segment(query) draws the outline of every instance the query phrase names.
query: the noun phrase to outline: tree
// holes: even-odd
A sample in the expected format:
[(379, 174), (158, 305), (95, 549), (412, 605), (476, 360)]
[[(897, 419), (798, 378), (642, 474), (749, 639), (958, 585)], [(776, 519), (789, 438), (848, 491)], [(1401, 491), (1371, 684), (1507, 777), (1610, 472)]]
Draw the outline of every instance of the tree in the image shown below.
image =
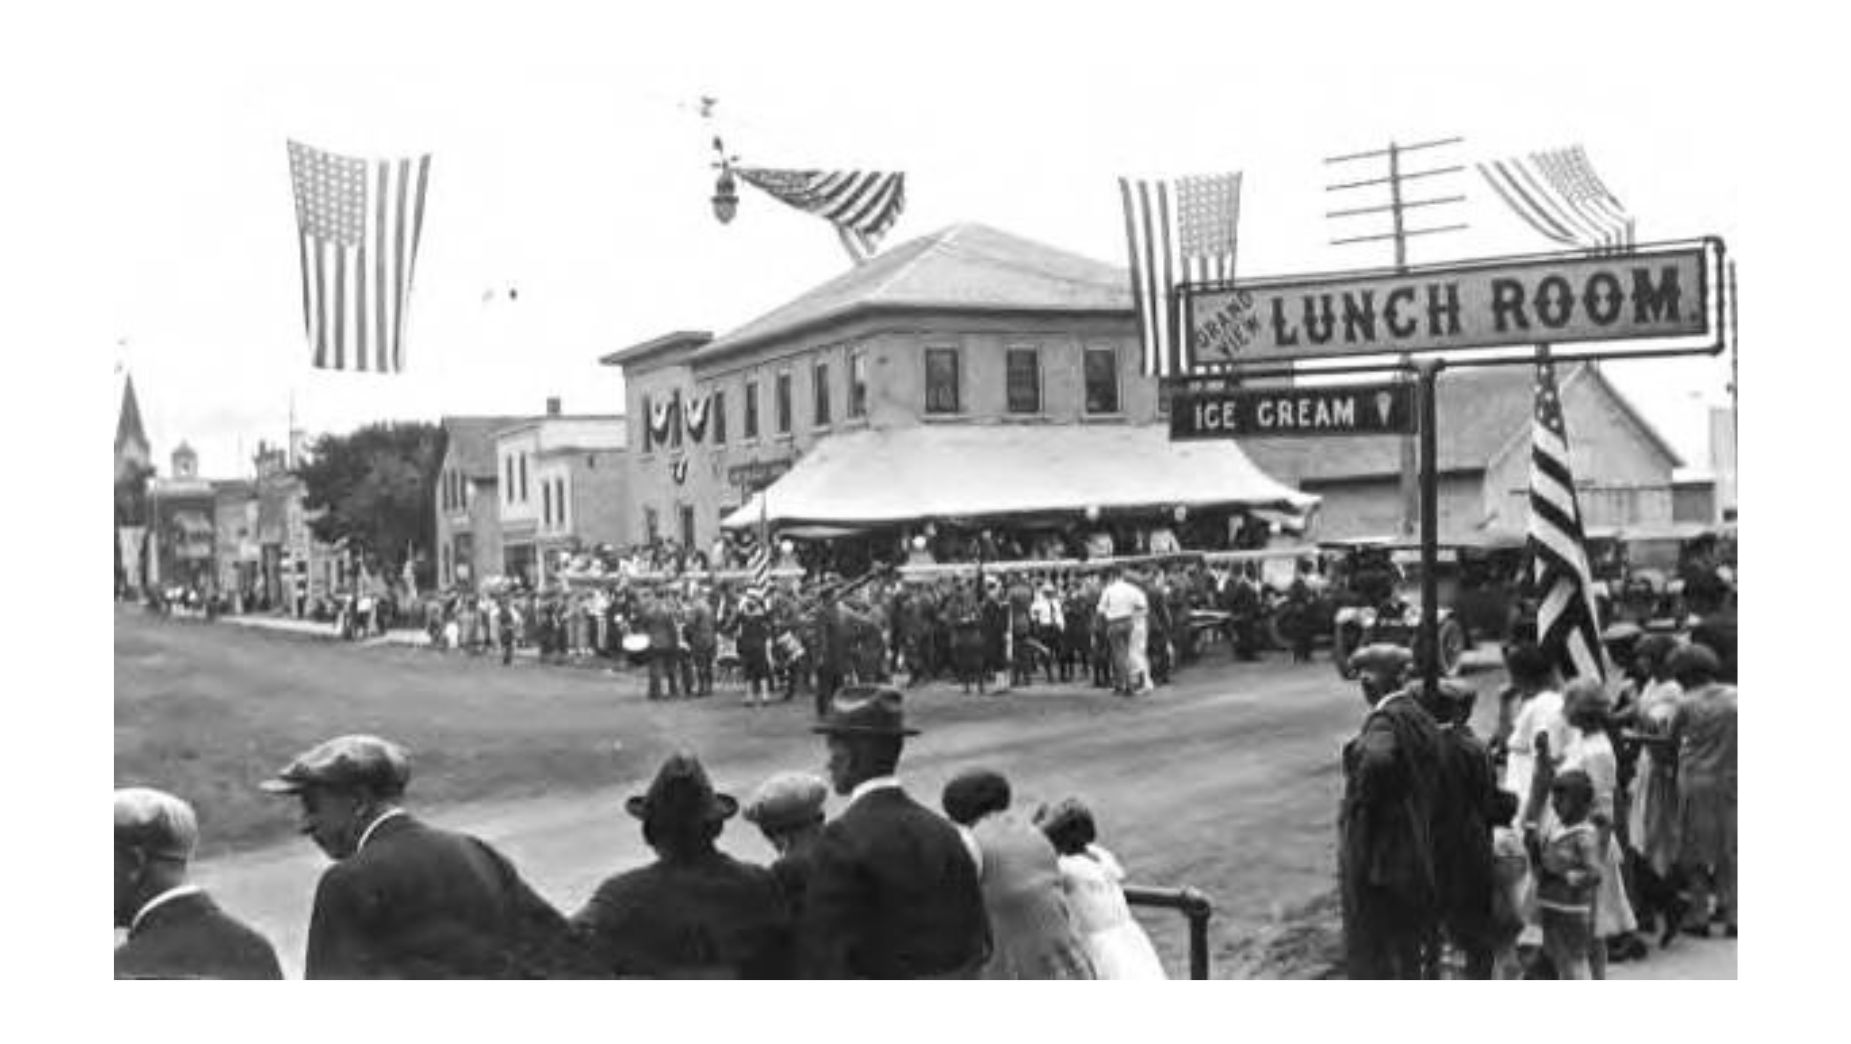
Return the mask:
[(384, 423), (365, 426), (347, 435), (324, 434), (316, 439), (297, 472), (306, 485), (305, 507), (310, 510), (327, 509), (310, 523), (315, 538), (331, 544), (345, 540), (349, 549), (377, 560), (383, 568), (398, 571), (411, 547), (430, 547), (434, 541), (432, 501), (436, 471), (442, 459), (445, 435), (440, 427), (425, 423)]

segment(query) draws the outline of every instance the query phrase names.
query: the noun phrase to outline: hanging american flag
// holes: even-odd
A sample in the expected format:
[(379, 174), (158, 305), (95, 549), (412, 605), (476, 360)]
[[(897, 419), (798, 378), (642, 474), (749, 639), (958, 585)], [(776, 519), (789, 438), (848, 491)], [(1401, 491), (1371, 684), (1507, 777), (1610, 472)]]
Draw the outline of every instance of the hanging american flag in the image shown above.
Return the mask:
[(822, 217), (833, 224), (843, 244), (857, 265), (866, 261), (875, 254), (880, 238), (896, 222), (905, 205), (904, 173), (797, 170), (739, 167), (735, 170), (741, 178), (794, 208)]
[(1542, 596), (1537, 623), (1538, 643), (1555, 661), (1564, 677), (1604, 677), (1606, 666), (1569, 456), (1567, 437), (1553, 363), (1546, 358), (1537, 361), (1530, 483), (1528, 538), (1537, 589)]
[(316, 368), (397, 373), (403, 369), (407, 313), (424, 213), (431, 156), (372, 162), (338, 155), (292, 141), (288, 145), (297, 220), (305, 330)]
[(1162, 377), (1188, 374), (1192, 361), (1172, 298), (1179, 283), (1228, 282), (1235, 277), (1241, 174), (1237, 173), (1183, 177), (1173, 181), (1120, 178), (1133, 296), (1136, 303), (1143, 347), (1143, 373)]
[(1498, 196), (1538, 233), (1565, 246), (1603, 250), (1619, 250), (1631, 247), (1635, 241), (1635, 221), (1595, 173), (1583, 148), (1576, 146), (1478, 164), (1480, 172)]
[(747, 564), (750, 575), (748, 586), (748, 593), (761, 600), (769, 596), (769, 575), (772, 562), (772, 551), (768, 544), (760, 543), (752, 552)]

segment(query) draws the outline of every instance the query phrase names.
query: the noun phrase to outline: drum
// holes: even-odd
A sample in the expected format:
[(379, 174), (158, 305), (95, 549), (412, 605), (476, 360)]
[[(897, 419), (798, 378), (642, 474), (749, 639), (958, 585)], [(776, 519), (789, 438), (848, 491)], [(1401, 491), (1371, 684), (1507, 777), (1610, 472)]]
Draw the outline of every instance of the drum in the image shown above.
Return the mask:
[(625, 635), (621, 643), (624, 652), (634, 656), (646, 653), (650, 647), (650, 637), (644, 633), (638, 632)]

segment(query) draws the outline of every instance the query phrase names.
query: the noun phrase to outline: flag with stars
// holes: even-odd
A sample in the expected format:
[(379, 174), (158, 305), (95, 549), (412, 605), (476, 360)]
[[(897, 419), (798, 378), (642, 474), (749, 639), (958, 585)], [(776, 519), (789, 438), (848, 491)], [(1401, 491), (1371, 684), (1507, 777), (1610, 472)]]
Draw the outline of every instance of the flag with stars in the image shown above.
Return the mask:
[(1481, 174), (1499, 198), (1538, 233), (1565, 246), (1614, 252), (1630, 249), (1636, 240), (1636, 222), (1594, 171), (1586, 151), (1578, 145), (1478, 164)]
[(1537, 362), (1530, 479), (1528, 541), (1540, 603), (1537, 625), (1538, 644), (1551, 656), (1563, 676), (1604, 678), (1606, 665), (1569, 456), (1567, 436), (1553, 362), (1545, 358)]
[(403, 369), (408, 307), (422, 229), (431, 155), (377, 162), (341, 156), (292, 141), (288, 145), (297, 222), (305, 331), (316, 368), (398, 374)]
[(1241, 176), (1240, 172), (1153, 181), (1119, 178), (1132, 285), (1143, 346), (1143, 373), (1161, 377), (1182, 376), (1193, 370), (1193, 359), (1184, 337), (1174, 297), (1178, 284), (1229, 282), (1234, 278), (1238, 228)]

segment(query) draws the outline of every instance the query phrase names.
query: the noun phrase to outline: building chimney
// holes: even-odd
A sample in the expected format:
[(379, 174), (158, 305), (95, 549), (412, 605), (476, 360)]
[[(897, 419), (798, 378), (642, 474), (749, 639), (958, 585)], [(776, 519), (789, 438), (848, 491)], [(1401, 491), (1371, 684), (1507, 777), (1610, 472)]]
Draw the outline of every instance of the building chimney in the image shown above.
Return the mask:
[(546, 399), (546, 415), (550, 417), (558, 417), (561, 413), (561, 401), (560, 397), (554, 396)]

